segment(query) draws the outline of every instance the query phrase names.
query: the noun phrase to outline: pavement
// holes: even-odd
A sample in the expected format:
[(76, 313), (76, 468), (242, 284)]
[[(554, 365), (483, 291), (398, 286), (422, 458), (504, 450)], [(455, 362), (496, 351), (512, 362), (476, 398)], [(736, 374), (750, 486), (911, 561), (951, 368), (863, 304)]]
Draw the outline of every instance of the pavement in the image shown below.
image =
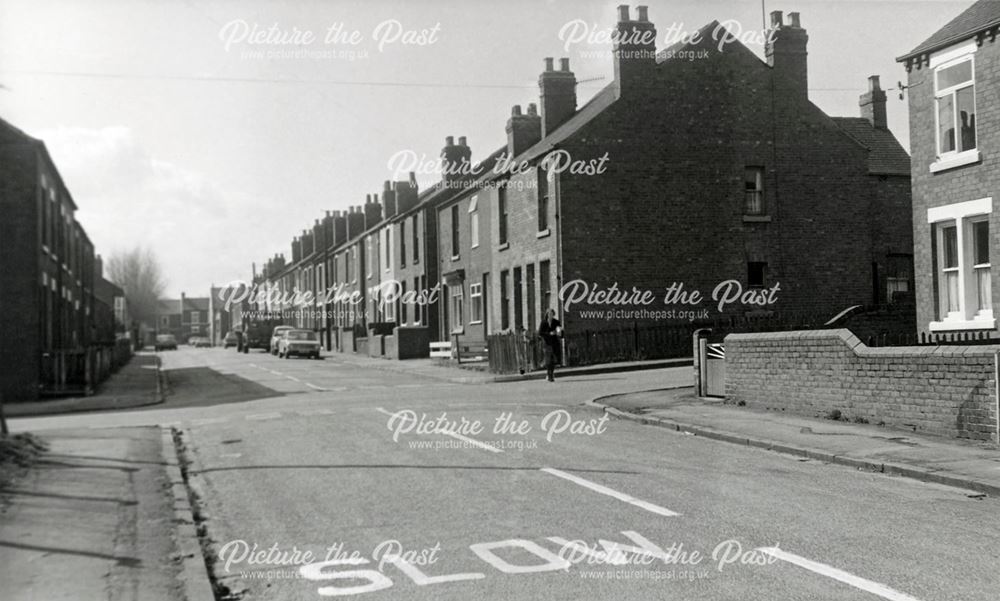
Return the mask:
[(58, 414), (91, 411), (112, 411), (158, 404), (163, 401), (163, 387), (160, 377), (160, 360), (157, 354), (147, 351), (138, 351), (130, 361), (102, 383), (94, 395), (68, 398), (47, 398), (35, 401), (6, 403), (4, 408), (5, 414), (9, 417)]
[(593, 399), (592, 403), (619, 417), (740, 445), (767, 449), (874, 472), (898, 475), (936, 483), (962, 487), (1000, 497), (1000, 450), (996, 444), (921, 435), (877, 426), (804, 417), (737, 406), (719, 399), (698, 398), (691, 387), (618, 394)]
[(185, 594), (184, 563), (178, 553), (175, 513), (168, 493), (172, 489), (167, 467), (178, 464), (171, 448), (164, 449), (161, 428), (125, 428), (117, 429), (72, 429), (48, 431), (40, 435), (51, 446), (28, 473), (0, 492), (0, 579), (4, 601), (104, 599), (200, 599)]

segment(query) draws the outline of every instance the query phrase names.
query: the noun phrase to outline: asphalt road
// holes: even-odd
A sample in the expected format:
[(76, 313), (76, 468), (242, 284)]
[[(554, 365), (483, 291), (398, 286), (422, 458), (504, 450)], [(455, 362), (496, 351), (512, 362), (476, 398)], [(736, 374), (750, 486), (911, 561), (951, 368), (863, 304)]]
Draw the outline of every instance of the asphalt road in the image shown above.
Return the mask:
[[(457, 385), (354, 366), (334, 357), (321, 362), (191, 349), (165, 355), (168, 370), (202, 366), (267, 387), (286, 396), (238, 403), (117, 414), (104, 424), (168, 423), (181, 430), (216, 562), (212, 571), (225, 587), (247, 599), (311, 599), (343, 595), (377, 599), (811, 599), (970, 600), (996, 598), (1000, 532), (996, 499), (972, 499), (960, 490), (867, 473), (680, 434), (623, 421), (606, 421), (584, 402), (600, 394), (687, 383), (690, 368), (494, 385)], [(58, 417), (32, 421), (35, 427), (59, 427)], [(449, 434), (422, 427), (435, 420), (448, 424)], [(618, 542), (618, 553), (599, 553)]]

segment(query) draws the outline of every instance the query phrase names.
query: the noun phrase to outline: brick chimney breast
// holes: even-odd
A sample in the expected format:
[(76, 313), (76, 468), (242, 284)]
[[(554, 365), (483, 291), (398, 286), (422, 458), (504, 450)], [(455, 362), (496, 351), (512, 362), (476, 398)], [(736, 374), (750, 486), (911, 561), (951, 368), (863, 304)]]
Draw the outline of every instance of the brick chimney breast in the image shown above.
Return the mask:
[(568, 57), (561, 59), (559, 72), (553, 69), (554, 62), (552, 58), (545, 58), (545, 70), (539, 77), (541, 116), (541, 137), (546, 136), (567, 120), (575, 113), (577, 108), (576, 81), (575, 74), (570, 70)]
[(614, 44), (614, 76), (619, 89), (626, 92), (631, 87), (641, 84), (643, 80), (652, 76), (656, 63), (656, 30), (654, 24), (648, 20), (648, 10), (646, 6), (637, 6), (637, 20), (631, 20), (628, 5), (619, 5), (618, 10), (618, 22), (616, 26), (616, 38)]
[(782, 11), (771, 11), (771, 34), (765, 50), (768, 65), (772, 67), (776, 93), (797, 100), (808, 100), (808, 80), (807, 53), (808, 33), (801, 27), (799, 13), (790, 13), (790, 20), (786, 27), (783, 21)]
[(441, 152), (441, 165), (443, 172), (442, 181), (454, 181), (466, 177), (466, 173), (471, 165), (471, 149), (467, 146), (466, 136), (459, 137), (459, 142), (456, 146), (453, 136), (447, 136), (445, 146)]
[(878, 75), (873, 75), (868, 78), (869, 87), (868, 91), (859, 97), (860, 116), (868, 120), (874, 128), (881, 129), (887, 129), (886, 96), (885, 92), (881, 89)]
[(542, 125), (542, 119), (537, 113), (536, 105), (530, 104), (527, 114), (522, 114), (521, 105), (512, 106), (511, 116), (506, 125), (507, 141), (507, 155), (514, 158), (529, 148), (541, 139)]

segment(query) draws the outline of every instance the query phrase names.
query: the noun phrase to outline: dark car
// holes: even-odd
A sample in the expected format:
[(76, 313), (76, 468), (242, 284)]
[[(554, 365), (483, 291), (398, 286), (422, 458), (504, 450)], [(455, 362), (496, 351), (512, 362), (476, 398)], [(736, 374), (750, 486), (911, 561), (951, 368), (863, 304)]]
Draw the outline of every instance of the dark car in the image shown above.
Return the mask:
[(169, 350), (177, 350), (178, 346), (175, 336), (171, 334), (163, 334), (155, 336), (154, 351)]
[(235, 332), (231, 331), (224, 336), (223, 345), (226, 350), (230, 347), (239, 347), (239, 337)]

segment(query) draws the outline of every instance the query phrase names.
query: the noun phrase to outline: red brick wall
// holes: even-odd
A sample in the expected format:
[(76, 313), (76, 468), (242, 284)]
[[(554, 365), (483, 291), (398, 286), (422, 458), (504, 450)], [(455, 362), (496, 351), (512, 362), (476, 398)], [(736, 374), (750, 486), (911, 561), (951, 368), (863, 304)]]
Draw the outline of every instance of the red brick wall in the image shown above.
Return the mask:
[(732, 334), (726, 337), (726, 394), (731, 401), (743, 401), (752, 406), (823, 418), (836, 409), (848, 420), (864, 419), (873, 424), (881, 424), (917, 432), (980, 440), (997, 440), (997, 403), (995, 395), (994, 356), (1000, 346), (893, 347), (868, 348), (846, 329), (758, 334)]

